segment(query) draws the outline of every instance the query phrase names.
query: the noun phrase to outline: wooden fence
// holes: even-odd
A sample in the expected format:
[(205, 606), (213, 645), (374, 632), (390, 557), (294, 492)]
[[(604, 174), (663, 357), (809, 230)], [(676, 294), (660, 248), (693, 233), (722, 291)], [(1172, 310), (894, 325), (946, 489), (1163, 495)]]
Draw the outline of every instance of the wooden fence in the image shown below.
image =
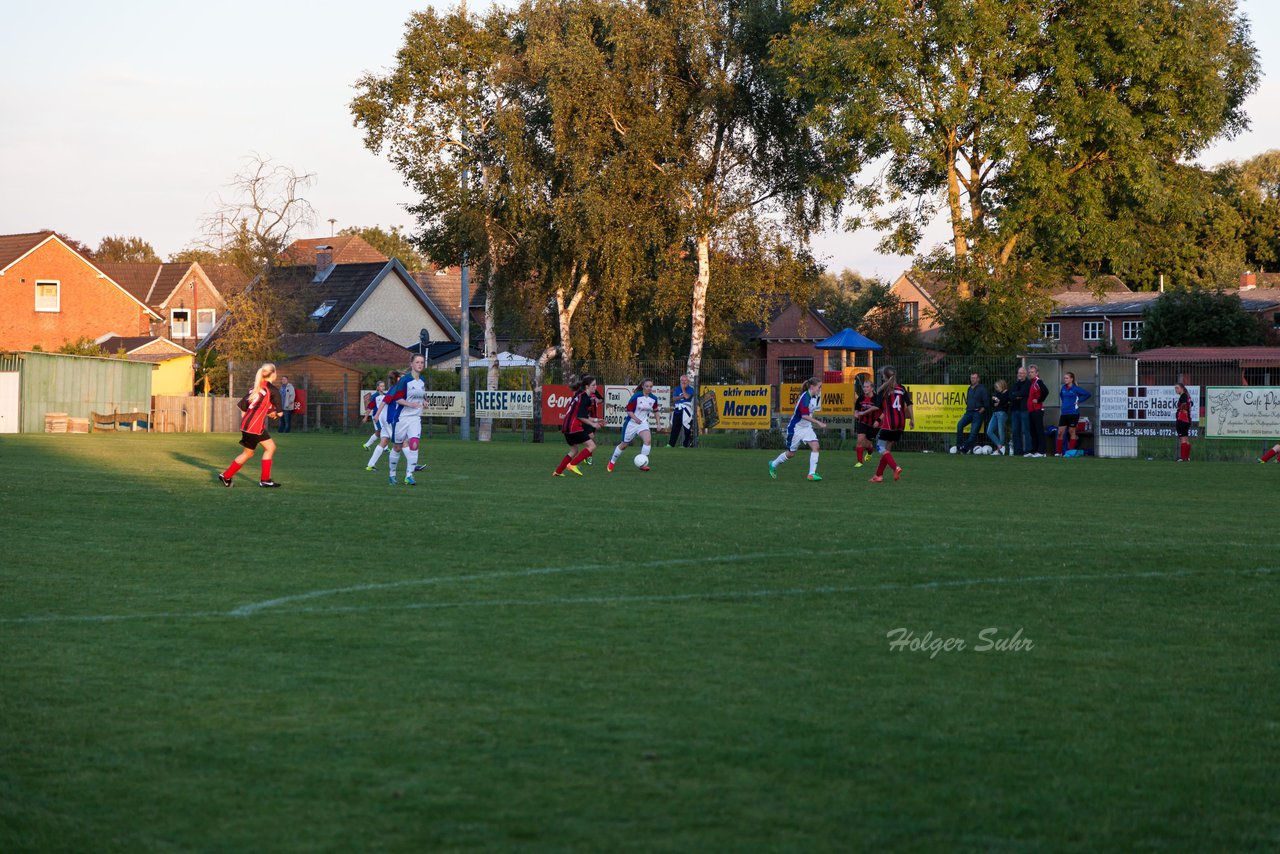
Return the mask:
[(160, 432), (238, 432), (242, 414), (236, 405), (236, 400), (229, 397), (208, 396), (158, 396), (154, 397), (151, 430)]

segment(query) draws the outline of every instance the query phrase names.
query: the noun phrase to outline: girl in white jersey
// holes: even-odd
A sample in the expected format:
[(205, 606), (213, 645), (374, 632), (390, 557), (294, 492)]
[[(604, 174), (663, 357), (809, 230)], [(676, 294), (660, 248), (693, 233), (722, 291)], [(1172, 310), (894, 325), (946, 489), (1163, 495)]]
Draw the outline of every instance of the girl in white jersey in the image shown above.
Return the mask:
[(376, 465), (381, 456), (385, 452), (393, 437), (392, 428), (386, 421), (386, 413), (383, 404), (387, 388), (396, 386), (401, 376), (399, 371), (393, 370), (389, 373), (387, 383), (379, 382), (377, 386), (378, 390), (374, 396), (373, 419), (375, 434), (378, 440), (378, 445), (374, 450), (366, 466), (366, 471), (376, 471)]
[(366, 413), (362, 418), (362, 424), (373, 420), (373, 434), (363, 443), (366, 451), (381, 439), (381, 433), (378, 423), (373, 417), (380, 406), (382, 397), (386, 394), (386, 384), (382, 381), (378, 381), (374, 392), (369, 394), (365, 402)]
[[(626, 406), (626, 419), (623, 425), (622, 441), (616, 446), (606, 470), (611, 473), (623, 452), (638, 436), (642, 443), (642, 455), (648, 458), (651, 448), (651, 436), (649, 418), (651, 414), (656, 417), (659, 407), (658, 400), (652, 392), (653, 380), (646, 377), (636, 389)], [(649, 471), (649, 465), (642, 466), (640, 471)]]

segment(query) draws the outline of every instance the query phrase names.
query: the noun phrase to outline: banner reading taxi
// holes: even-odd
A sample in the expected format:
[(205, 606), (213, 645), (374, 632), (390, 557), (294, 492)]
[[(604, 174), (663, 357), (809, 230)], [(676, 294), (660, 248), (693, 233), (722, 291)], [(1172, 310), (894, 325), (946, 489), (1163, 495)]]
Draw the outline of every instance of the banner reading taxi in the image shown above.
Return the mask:
[[(856, 396), (855, 384), (851, 383), (824, 383), (819, 398), (821, 420), (828, 421), (833, 418), (842, 421), (853, 421)], [(784, 415), (793, 412), (797, 401), (804, 389), (804, 384), (780, 384), (780, 410)]]
[(478, 419), (532, 419), (534, 414), (533, 397), (533, 390), (517, 390), (513, 391), (475, 391), (474, 416)]
[(769, 429), (771, 425), (771, 385), (715, 385), (702, 387), (702, 404), (716, 414), (714, 422), (709, 418), (704, 419), (707, 424), (718, 429)]
[[(626, 405), (636, 390), (636, 386), (612, 385), (605, 385), (605, 427), (614, 430), (620, 430), (626, 417)], [(654, 385), (652, 390), (659, 403), (658, 418), (650, 420), (651, 428), (658, 431), (669, 431), (671, 423), (671, 387)]]
[(953, 434), (958, 423), (966, 411), (968, 385), (908, 385), (912, 401), (916, 432), (928, 432)]

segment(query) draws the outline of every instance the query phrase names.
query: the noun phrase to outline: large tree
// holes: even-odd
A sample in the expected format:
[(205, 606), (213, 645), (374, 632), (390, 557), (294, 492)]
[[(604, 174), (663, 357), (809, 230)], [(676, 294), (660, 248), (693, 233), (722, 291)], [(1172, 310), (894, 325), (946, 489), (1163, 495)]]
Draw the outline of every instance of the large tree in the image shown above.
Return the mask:
[(1246, 267), (1255, 271), (1280, 272), (1280, 149), (1272, 149), (1240, 163), (1226, 163), (1217, 172), (1228, 184), (1227, 199), (1238, 213), (1242, 221)]
[(1142, 332), (1133, 349), (1143, 350), (1169, 346), (1218, 346), (1227, 347), (1260, 345), (1265, 343), (1265, 334), (1261, 319), (1243, 309), (1239, 295), (1206, 290), (1177, 290), (1164, 293), (1148, 307), (1144, 315)]
[(793, 88), (819, 99), (807, 120), (829, 140), (886, 159), (886, 167), (861, 186), (857, 198), (871, 210), (870, 221), (887, 232), (885, 246), (901, 252), (917, 252), (925, 225), (941, 210), (949, 227), (945, 267), (956, 282), (957, 300), (1015, 299), (1043, 274), (1028, 259), (1062, 268), (1064, 258), (1080, 257), (1082, 245), (1106, 245), (1118, 210), (1140, 207), (1158, 195), (1169, 166), (1199, 153), (1214, 139), (1237, 132), (1247, 123), (1242, 104), (1257, 82), (1258, 69), (1247, 25), (1230, 0), (1098, 0), (1090, 3), (1041, 0), (800, 0), (797, 9), (804, 19), (778, 47), (777, 62), (790, 73)]
[(92, 256), (98, 261), (150, 264), (158, 264), (162, 262), (151, 244), (139, 237), (113, 236), (104, 236)]
[(388, 257), (397, 259), (410, 271), (422, 270), (426, 264), (410, 237), (403, 233), (401, 226), (391, 226), (388, 230), (376, 225), (371, 227), (350, 227), (342, 229), (339, 233), (343, 235), (353, 235), (361, 238), (375, 249)]

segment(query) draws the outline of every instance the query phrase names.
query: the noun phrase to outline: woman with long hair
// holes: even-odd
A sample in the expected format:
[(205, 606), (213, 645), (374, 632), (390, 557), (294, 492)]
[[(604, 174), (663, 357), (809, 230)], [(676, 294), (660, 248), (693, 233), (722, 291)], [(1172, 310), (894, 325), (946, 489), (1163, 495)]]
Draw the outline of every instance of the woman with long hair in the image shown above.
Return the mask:
[(278, 418), (281, 414), (281, 401), (279, 393), (271, 383), (276, 375), (276, 365), (265, 362), (257, 371), (251, 388), (241, 403), (244, 413), (241, 423), (242, 436), (240, 442), (244, 449), (218, 478), (225, 487), (231, 487), (236, 473), (254, 454), (255, 449), (260, 446), (264, 449), (259, 487), (275, 488), (281, 485), (271, 479), (271, 465), (276, 446), (267, 429), (267, 418)]
[(1192, 401), (1184, 383), (1176, 383), (1174, 388), (1178, 395), (1175, 426), (1179, 441), (1179, 452), (1177, 461), (1191, 461), (1191, 448), (1189, 438), (1189, 434), (1191, 423)]
[(803, 389), (797, 400), (793, 414), (788, 424), (786, 438), (786, 448), (767, 466), (771, 478), (777, 478), (776, 467), (792, 458), (797, 452), (801, 444), (807, 444), (810, 450), (808, 481), (821, 481), (822, 477), (817, 472), (819, 453), (819, 442), (813, 427), (825, 428), (827, 424), (817, 419), (816, 414), (820, 409), (820, 398), (822, 381), (816, 377), (812, 377), (805, 381)]
[(914, 430), (914, 416), (910, 392), (898, 382), (896, 370), (893, 366), (884, 366), (880, 373), (881, 382), (875, 394), (874, 403), (880, 414), (879, 440), (883, 442), (885, 449), (879, 461), (876, 473), (869, 482), (882, 483), (884, 469), (892, 467), (895, 481), (901, 479), (902, 469), (893, 457), (892, 450), (908, 424)]
[[(1074, 372), (1065, 372), (1063, 385), (1060, 390), (1060, 417), (1056, 442), (1056, 456), (1060, 457), (1069, 451), (1074, 457), (1078, 442), (1077, 427), (1080, 415), (1079, 407), (1080, 403), (1090, 398), (1092, 393), (1076, 384)], [(1064, 438), (1069, 433), (1068, 445), (1064, 449)]]
[(871, 379), (864, 379), (857, 382), (857, 393), (855, 405), (856, 451), (856, 460), (855, 467), (861, 467), (874, 449), (874, 440), (877, 435), (878, 414), (874, 402), (874, 389)]
[(585, 375), (574, 387), (574, 393), (562, 423), (561, 430), (570, 449), (565, 455), (552, 475), (562, 478), (566, 469), (579, 477), (584, 473), (576, 467), (590, 458), (596, 446), (593, 437), (594, 431), (600, 427), (600, 421), (595, 417), (595, 396), (597, 381), (592, 375)]
[(987, 430), (989, 438), (996, 444), (996, 454), (1002, 455), (1006, 453), (1008, 419), (1012, 403), (1008, 383), (1003, 379), (997, 379), (994, 385), (994, 391), (991, 396), (992, 400), (992, 412)]
[[(651, 449), (651, 433), (649, 419), (650, 415), (657, 415), (659, 408), (659, 401), (652, 391), (653, 380), (645, 377), (637, 387), (626, 405), (626, 419), (623, 424), (622, 441), (616, 446), (606, 470), (612, 472), (618, 459), (633, 440), (639, 438), (642, 443), (641, 455), (648, 459)], [(650, 471), (647, 464), (641, 467), (641, 471)]]
[(398, 370), (391, 370), (385, 383), (380, 381), (377, 385), (377, 390), (372, 398), (370, 408), (374, 425), (375, 434), (378, 444), (374, 449), (366, 466), (366, 471), (374, 471), (381, 455), (385, 452), (393, 437), (393, 425), (387, 422), (386, 417), (387, 412), (383, 405), (388, 389), (395, 387), (402, 375)]

